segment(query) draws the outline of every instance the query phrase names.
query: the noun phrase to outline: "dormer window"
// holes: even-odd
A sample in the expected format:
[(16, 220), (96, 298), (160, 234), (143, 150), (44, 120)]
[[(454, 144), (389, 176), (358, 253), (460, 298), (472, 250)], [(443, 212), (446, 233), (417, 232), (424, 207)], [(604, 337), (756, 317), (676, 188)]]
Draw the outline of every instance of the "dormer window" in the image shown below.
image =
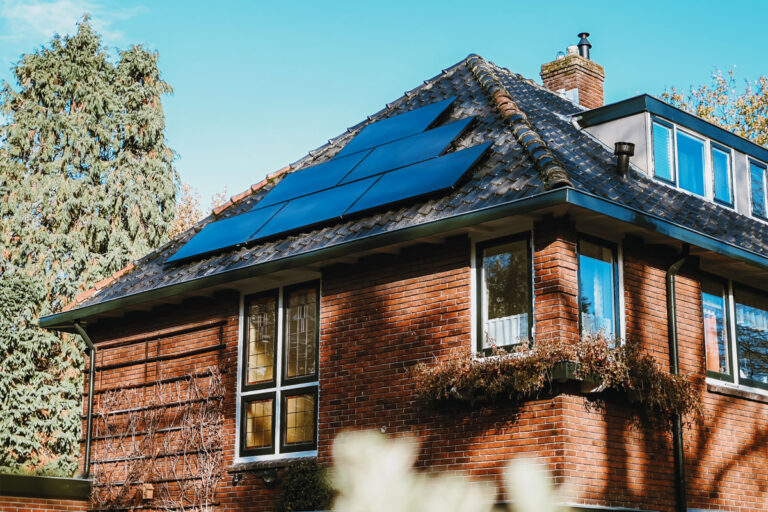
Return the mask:
[(731, 151), (725, 147), (681, 129), (675, 125), (654, 117), (652, 123), (654, 176), (689, 192), (729, 206), (733, 206), (732, 181), (732, 162)]

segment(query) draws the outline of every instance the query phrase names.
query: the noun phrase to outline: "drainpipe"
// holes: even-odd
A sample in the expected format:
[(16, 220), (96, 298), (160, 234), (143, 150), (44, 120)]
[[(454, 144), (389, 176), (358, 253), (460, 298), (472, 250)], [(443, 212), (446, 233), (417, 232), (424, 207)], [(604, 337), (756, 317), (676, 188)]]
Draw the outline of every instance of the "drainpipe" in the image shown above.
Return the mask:
[(93, 405), (96, 349), (89, 336), (79, 322), (74, 322), (73, 326), (86, 344), (89, 350), (90, 367), (89, 370), (89, 386), (87, 412), (86, 441), (83, 472), (80, 478), (90, 478), (92, 427)]
[[(676, 312), (676, 275), (688, 258), (691, 246), (685, 242), (680, 258), (669, 267), (666, 274), (667, 302), (668, 331), (670, 362), (671, 370), (674, 375), (679, 375), (679, 365)], [(676, 512), (687, 512), (686, 485), (684, 467), (684, 454), (682, 424), (681, 416), (676, 414), (673, 421), (673, 437), (674, 465), (676, 500)]]

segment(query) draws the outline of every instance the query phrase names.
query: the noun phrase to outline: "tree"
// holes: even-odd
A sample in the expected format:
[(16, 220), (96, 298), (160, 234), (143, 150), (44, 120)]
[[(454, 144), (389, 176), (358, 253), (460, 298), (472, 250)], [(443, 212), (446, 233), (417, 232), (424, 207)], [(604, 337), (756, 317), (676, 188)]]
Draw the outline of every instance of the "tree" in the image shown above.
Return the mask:
[(181, 185), (179, 198), (176, 207), (176, 214), (173, 226), (170, 233), (170, 237), (173, 238), (190, 228), (203, 218), (204, 215), (200, 203), (201, 198), (199, 192), (193, 188), (187, 183)]
[[(29, 320), (59, 309), (71, 301), (78, 291), (120, 269), (129, 261), (166, 242), (174, 219), (178, 179), (173, 164), (174, 153), (166, 144), (161, 96), (172, 89), (160, 76), (157, 54), (136, 45), (119, 53), (115, 63), (111, 59), (85, 16), (73, 36), (55, 36), (49, 45), (22, 57), (13, 70), (18, 89), (5, 82), (0, 90), (0, 268), (0, 286), (15, 292), (3, 298), (20, 302), (16, 306), (0, 308), (2, 326), (16, 326), (17, 338), (0, 337), (0, 390), (15, 389), (13, 396), (6, 396), (0, 421), (7, 423), (9, 410), (27, 410), (31, 402), (36, 410), (26, 426), (12, 433), (0, 426), (0, 470), (72, 473), (77, 465), (82, 356), (68, 348), (71, 342), (30, 326)], [(58, 437), (39, 436), (40, 429), (55, 432)], [(60, 413), (47, 406), (54, 399)], [(20, 361), (17, 366), (7, 366), (7, 360)], [(51, 385), (38, 386), (40, 377)]]
[(690, 112), (754, 142), (764, 146), (768, 145), (768, 77), (763, 76), (752, 82), (747, 80), (742, 94), (736, 93), (736, 82), (731, 70), (726, 76), (720, 70), (712, 74), (712, 83), (691, 87), (687, 93), (673, 88), (666, 90), (662, 95), (663, 99), (682, 109)]

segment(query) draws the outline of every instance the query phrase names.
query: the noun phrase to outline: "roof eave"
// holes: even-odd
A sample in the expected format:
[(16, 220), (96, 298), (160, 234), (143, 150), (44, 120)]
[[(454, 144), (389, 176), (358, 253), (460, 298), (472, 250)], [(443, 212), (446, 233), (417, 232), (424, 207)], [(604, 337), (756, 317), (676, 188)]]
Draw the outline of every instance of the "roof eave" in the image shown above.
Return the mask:
[(370, 250), (393, 244), (405, 242), (451, 230), (458, 229), (509, 216), (528, 213), (562, 204), (568, 204), (587, 209), (630, 224), (637, 225), (670, 237), (768, 270), (768, 258), (762, 255), (725, 242), (714, 237), (612, 201), (567, 187), (548, 191), (504, 204), (394, 231), (375, 235), (256, 265), (237, 269), (162, 287), (47, 316), (40, 319), (40, 326), (51, 330), (70, 331), (74, 321), (131, 306), (227, 283), (320, 262), (355, 252)]

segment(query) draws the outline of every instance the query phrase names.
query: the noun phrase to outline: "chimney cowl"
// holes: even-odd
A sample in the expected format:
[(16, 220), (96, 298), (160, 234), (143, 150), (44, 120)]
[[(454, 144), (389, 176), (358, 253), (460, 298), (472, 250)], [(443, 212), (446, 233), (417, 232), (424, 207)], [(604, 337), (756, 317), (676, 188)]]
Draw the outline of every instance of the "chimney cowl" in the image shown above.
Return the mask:
[(630, 157), (634, 156), (635, 143), (620, 141), (615, 143), (614, 149), (614, 153), (617, 157), (617, 171), (619, 175), (625, 178), (628, 176)]
[(590, 50), (592, 46), (588, 39), (590, 34), (586, 32), (583, 32), (577, 35), (580, 39), (578, 45), (578, 51), (580, 56), (589, 60), (590, 58)]

